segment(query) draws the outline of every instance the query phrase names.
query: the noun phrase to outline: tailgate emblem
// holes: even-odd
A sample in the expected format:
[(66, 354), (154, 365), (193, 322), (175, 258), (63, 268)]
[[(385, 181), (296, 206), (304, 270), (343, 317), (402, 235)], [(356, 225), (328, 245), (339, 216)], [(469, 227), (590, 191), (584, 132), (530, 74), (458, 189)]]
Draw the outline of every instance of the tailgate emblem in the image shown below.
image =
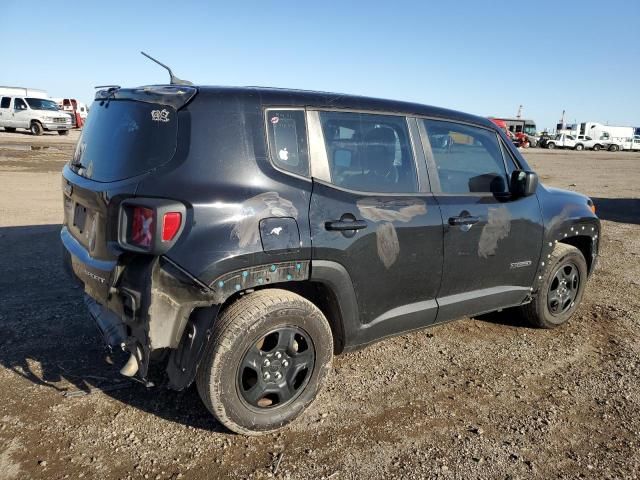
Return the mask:
[(155, 110), (151, 111), (151, 116), (153, 121), (162, 122), (168, 122), (170, 121), (169, 116), (169, 111), (165, 109), (161, 109), (163, 110)]
[(85, 269), (84, 272), (86, 275), (94, 280), (98, 281), (102, 284), (106, 283), (106, 279), (96, 274)]

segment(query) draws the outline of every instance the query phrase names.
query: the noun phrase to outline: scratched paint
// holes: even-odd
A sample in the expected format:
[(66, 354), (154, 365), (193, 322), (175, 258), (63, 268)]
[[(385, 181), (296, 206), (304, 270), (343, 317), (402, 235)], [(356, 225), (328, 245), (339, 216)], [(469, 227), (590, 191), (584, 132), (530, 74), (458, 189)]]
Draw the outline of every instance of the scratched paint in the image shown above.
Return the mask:
[(391, 267), (395, 262), (399, 254), (400, 248), (399, 242), (396, 230), (393, 224), (389, 222), (383, 222), (378, 227), (376, 232), (377, 246), (377, 250), (379, 258), (387, 269)]
[(259, 224), (262, 219), (274, 217), (288, 217), (297, 218), (298, 212), (292, 202), (279, 196), (278, 192), (265, 192), (251, 198), (242, 203), (239, 219), (235, 224), (231, 233), (232, 238), (238, 239), (239, 247), (244, 248), (252, 245), (256, 245), (260, 244), (260, 235)]
[(511, 224), (511, 215), (509, 211), (504, 205), (500, 207), (492, 208), (488, 208), (488, 221), (482, 230), (478, 246), (478, 255), (483, 258), (494, 255), (497, 249), (498, 243), (500, 240), (509, 236)]
[(366, 219), (377, 223), (376, 238), (378, 257), (388, 270), (396, 261), (400, 252), (400, 245), (396, 229), (393, 222), (409, 223), (415, 216), (427, 214), (427, 208), (425, 202), (420, 199), (392, 199), (373, 197), (357, 200), (357, 206), (361, 216)]
[(367, 197), (357, 201), (357, 206), (361, 216), (373, 222), (383, 221), (394, 222), (392, 221), (408, 222), (412, 220), (415, 216), (427, 214), (427, 208), (425, 202), (420, 199), (390, 199), (371, 197)]

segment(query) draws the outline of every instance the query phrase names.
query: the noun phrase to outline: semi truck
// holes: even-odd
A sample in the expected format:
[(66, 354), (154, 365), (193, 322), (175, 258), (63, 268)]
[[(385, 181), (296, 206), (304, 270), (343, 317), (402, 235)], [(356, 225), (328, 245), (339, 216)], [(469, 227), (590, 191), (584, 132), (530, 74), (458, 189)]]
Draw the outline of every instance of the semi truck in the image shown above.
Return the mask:
[(618, 126), (606, 125), (596, 122), (582, 122), (577, 124), (567, 125), (559, 123), (557, 127), (557, 132), (570, 135), (577, 137), (582, 136), (587, 136), (596, 141), (596, 146), (592, 147), (596, 150), (601, 149), (606, 149), (611, 151), (626, 150), (640, 150), (640, 128), (627, 126)]
[(538, 146), (539, 138), (537, 135), (535, 121), (529, 119), (515, 118), (505, 118), (489, 117), (496, 124), (496, 120), (504, 124), (506, 130), (512, 133), (522, 146), (529, 146), (534, 147)]

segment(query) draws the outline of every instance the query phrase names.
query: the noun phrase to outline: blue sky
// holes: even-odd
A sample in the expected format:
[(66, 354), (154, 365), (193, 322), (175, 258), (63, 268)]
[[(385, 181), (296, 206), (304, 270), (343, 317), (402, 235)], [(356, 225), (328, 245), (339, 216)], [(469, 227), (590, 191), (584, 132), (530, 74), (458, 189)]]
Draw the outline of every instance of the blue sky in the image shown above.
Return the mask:
[(5, 21), (0, 32), (1, 57), (0, 84), (43, 88), (53, 97), (69, 96), (90, 102), (95, 85), (116, 83), (125, 87), (166, 82), (166, 73), (138, 53), (143, 49), (173, 67), (175, 75), (203, 85), (260, 85), (324, 90), (414, 101), (490, 116), (514, 116), (522, 103), (525, 117), (534, 119), (540, 128), (553, 128), (565, 108), (568, 122), (589, 120), (640, 127), (640, 1), (488, 1), (405, 1), (371, 2), (325, 1), (196, 2), (182, 1), (36, 2), (1, 0), (0, 12)]

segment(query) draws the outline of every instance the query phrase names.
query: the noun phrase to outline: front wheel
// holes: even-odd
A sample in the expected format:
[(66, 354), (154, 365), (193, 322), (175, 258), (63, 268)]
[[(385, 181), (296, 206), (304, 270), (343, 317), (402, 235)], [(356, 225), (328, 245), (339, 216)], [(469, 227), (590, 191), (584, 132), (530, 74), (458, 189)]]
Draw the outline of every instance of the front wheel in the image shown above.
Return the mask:
[(330, 369), (333, 352), (332, 332), (326, 318), (316, 306), (299, 295), (281, 289), (268, 289), (255, 292), (242, 297), (225, 310), (217, 320), (212, 337), (199, 367), (196, 382), (201, 398), (211, 413), (225, 426), (235, 432), (248, 435), (260, 435), (279, 429), (294, 420), (315, 398)]
[(578, 144), (573, 148), (577, 151), (581, 151), (585, 148), (584, 147), (582, 144)]
[(601, 150), (601, 146), (598, 144), (597, 144), (593, 146), (593, 150), (595, 151), (599, 151)]
[(44, 130), (42, 126), (39, 122), (35, 121), (31, 123), (30, 130), (31, 134), (35, 136), (41, 136)]
[(547, 149), (554, 149), (556, 145), (554, 144), (556, 143), (550, 142), (548, 143), (547, 144)]
[(620, 148), (616, 145), (612, 145), (609, 147), (609, 151), (614, 152), (618, 151), (619, 149)]
[(542, 276), (537, 297), (528, 304), (521, 307), (525, 318), (533, 325), (542, 328), (555, 328), (567, 322), (580, 304), (587, 279), (587, 263), (580, 250), (570, 245), (558, 243), (552, 252)]

